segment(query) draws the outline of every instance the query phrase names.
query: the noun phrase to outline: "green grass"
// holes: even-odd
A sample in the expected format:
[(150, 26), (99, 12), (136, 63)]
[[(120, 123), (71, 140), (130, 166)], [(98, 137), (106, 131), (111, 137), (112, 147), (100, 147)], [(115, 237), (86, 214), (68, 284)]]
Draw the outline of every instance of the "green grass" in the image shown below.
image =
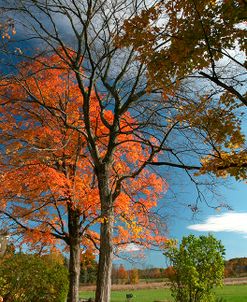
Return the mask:
[[(132, 293), (134, 297), (133, 296), (132, 302), (152, 302), (155, 300), (171, 300), (171, 296), (169, 290), (167, 289), (147, 289), (143, 290), (139, 290), (133, 291), (135, 290), (125, 291), (113, 291), (111, 297), (111, 302), (125, 302), (126, 300), (126, 294), (128, 293)], [(94, 292), (81, 292), (79, 297), (87, 298), (92, 297), (94, 296)]]
[(216, 292), (217, 296), (224, 298), (227, 302), (247, 302), (247, 285), (227, 285), (229, 286), (225, 286), (221, 289), (217, 289)]
[[(169, 289), (144, 289), (146, 290), (126, 291), (113, 291), (111, 297), (111, 302), (126, 302), (126, 294), (131, 292), (134, 296), (131, 302), (152, 302), (156, 300), (165, 301), (172, 301)], [(224, 298), (228, 302), (247, 302), (247, 285), (231, 285), (225, 286), (221, 289), (217, 289), (216, 292), (217, 296)], [(88, 298), (94, 296), (94, 292), (81, 292), (79, 297)]]

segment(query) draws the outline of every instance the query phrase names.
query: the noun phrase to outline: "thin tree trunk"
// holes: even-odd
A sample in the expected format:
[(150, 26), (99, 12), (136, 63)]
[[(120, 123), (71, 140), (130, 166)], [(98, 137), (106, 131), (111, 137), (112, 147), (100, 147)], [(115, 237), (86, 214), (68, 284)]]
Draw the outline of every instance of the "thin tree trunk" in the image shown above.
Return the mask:
[(112, 269), (113, 249), (112, 235), (113, 227), (113, 218), (110, 214), (105, 222), (101, 224), (100, 237), (101, 235), (100, 244), (100, 251), (98, 271), (97, 279), (96, 296), (96, 302), (110, 302), (111, 284), (111, 273)]
[(68, 295), (67, 302), (78, 302), (79, 300), (79, 287), (80, 267), (80, 244), (79, 240), (76, 242), (71, 242), (70, 247), (70, 252), (69, 271), (69, 291)]
[(67, 302), (78, 302), (79, 300), (79, 289), (80, 267), (80, 245), (81, 241), (80, 232), (80, 214), (78, 210), (72, 208), (71, 204), (68, 203), (68, 218), (69, 240), (70, 255), (69, 264), (69, 291), (68, 295)]

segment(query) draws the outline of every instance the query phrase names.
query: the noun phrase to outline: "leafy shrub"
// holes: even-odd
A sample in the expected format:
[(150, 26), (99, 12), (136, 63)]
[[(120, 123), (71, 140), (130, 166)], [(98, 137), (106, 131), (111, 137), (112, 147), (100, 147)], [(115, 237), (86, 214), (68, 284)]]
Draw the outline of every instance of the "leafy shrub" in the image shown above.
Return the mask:
[(51, 261), (51, 259), (35, 255), (21, 254), (15, 254), (1, 260), (0, 271), (0, 294), (4, 299), (4, 301), (19, 302), (64, 302), (66, 298), (68, 290), (68, 272), (66, 267), (57, 262)]
[(181, 243), (178, 247), (175, 241), (168, 242), (164, 255), (168, 257), (174, 270), (174, 274), (170, 276), (172, 296), (174, 297), (176, 302), (211, 302), (215, 301), (215, 296), (213, 290), (214, 286), (221, 286), (224, 275), (224, 262), (223, 258), (224, 254), (224, 248), (220, 241), (216, 240), (212, 235), (196, 237), (192, 235), (183, 238)]

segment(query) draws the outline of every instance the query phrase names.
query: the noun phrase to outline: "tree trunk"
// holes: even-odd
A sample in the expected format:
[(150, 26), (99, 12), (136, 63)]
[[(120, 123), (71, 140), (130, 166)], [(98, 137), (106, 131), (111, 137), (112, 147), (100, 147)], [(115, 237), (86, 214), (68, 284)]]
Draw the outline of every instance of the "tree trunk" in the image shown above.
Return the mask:
[(80, 267), (80, 244), (79, 240), (76, 242), (71, 242), (70, 247), (70, 252), (69, 271), (69, 291), (68, 295), (67, 302), (78, 302), (79, 300), (79, 287)]
[(80, 246), (81, 241), (80, 230), (80, 212), (72, 207), (70, 203), (68, 203), (68, 215), (69, 243), (70, 252), (69, 267), (69, 291), (68, 295), (67, 302), (78, 302), (79, 300), (79, 288), (80, 268), (80, 253), (81, 255)]
[(114, 216), (110, 215), (105, 222), (101, 224), (100, 237), (101, 235), (100, 244), (100, 249), (99, 262), (97, 279), (96, 296), (96, 302), (110, 302), (111, 284), (111, 273), (112, 269), (113, 249), (112, 235), (113, 227), (113, 217)]
[(98, 185), (101, 203), (101, 215), (104, 220), (101, 224), (100, 233), (100, 249), (98, 271), (97, 277), (96, 292), (95, 298), (97, 302), (110, 302), (111, 284), (111, 273), (112, 269), (113, 249), (113, 228), (114, 214), (113, 207), (112, 194), (109, 183), (110, 176), (109, 175), (109, 165), (103, 163), (102, 166), (98, 166), (96, 170), (98, 181)]

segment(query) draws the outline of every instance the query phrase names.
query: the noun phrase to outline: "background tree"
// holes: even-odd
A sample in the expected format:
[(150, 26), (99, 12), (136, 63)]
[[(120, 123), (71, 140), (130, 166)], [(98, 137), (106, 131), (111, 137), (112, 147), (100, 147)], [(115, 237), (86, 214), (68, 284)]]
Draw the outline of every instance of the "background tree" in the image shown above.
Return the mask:
[(68, 272), (64, 265), (54, 261), (54, 257), (50, 258), (47, 255), (45, 258), (36, 255), (20, 254), (13, 254), (1, 260), (0, 271), (0, 294), (6, 302), (11, 301), (35, 301), (42, 302), (40, 301), (57, 302), (64, 302), (67, 295), (68, 287)]
[(245, 257), (241, 258), (235, 258), (225, 261), (225, 277), (237, 277), (246, 276), (247, 274), (247, 258)]
[(138, 269), (132, 269), (128, 271), (129, 279), (129, 283), (132, 284), (138, 284), (139, 282), (139, 276)]
[(91, 250), (87, 249), (81, 256), (81, 267), (80, 278), (80, 282), (86, 284), (90, 283), (91, 284), (95, 283), (97, 278), (97, 265), (98, 265), (94, 254)]
[(175, 271), (173, 267), (171, 266), (169, 266), (165, 269), (164, 273), (164, 277), (165, 277), (171, 280), (175, 278)]
[(128, 272), (125, 268), (123, 264), (118, 265), (114, 264), (113, 263), (112, 274), (112, 283), (115, 284), (123, 284), (127, 282), (128, 278)]
[(118, 284), (118, 265), (117, 265), (113, 263), (112, 268), (111, 277), (112, 281), (111, 279), (112, 284)]
[(162, 276), (161, 275), (160, 273), (161, 273), (159, 268), (152, 268), (150, 271), (150, 277), (153, 279), (158, 279)]
[(120, 281), (120, 283), (124, 284), (127, 280), (128, 278), (128, 273), (123, 265), (124, 264), (120, 264), (119, 268), (118, 269), (118, 277)]
[(170, 280), (172, 285), (171, 286), (172, 295), (175, 299), (175, 301), (186, 302), (199, 302), (214, 301), (213, 287), (222, 285), (224, 274), (224, 248), (220, 241), (216, 240), (212, 235), (196, 237), (193, 235), (189, 235), (188, 237), (184, 237), (178, 247), (174, 241), (169, 242), (165, 251), (164, 254), (169, 260), (174, 270), (174, 274), (169, 275)]

